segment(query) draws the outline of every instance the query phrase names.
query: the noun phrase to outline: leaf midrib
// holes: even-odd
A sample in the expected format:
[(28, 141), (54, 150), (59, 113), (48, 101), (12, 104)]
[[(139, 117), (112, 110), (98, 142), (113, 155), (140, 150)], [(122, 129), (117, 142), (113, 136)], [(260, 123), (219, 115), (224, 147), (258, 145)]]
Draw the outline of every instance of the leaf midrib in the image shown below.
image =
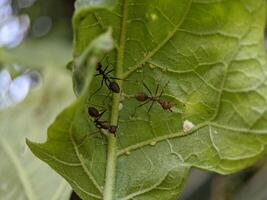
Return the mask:
[[(104, 188), (103, 195), (104, 200), (113, 200), (115, 196), (115, 192), (116, 188), (115, 187), (116, 183), (117, 155), (117, 139), (114, 134), (110, 134), (108, 137), (107, 161), (106, 167), (105, 182)], [(120, 36), (120, 44), (118, 49), (117, 50), (117, 64), (115, 72), (116, 72), (116, 77), (120, 79), (123, 73), (124, 54), (124, 50), (126, 41), (127, 26), (128, 10), (128, 0), (124, 0), (122, 4), (123, 13), (121, 33)], [(120, 89), (120, 93), (118, 94), (113, 94), (110, 120), (110, 124), (116, 126), (118, 125), (119, 111), (120, 98), (121, 94), (123, 81), (121, 80), (117, 80)]]

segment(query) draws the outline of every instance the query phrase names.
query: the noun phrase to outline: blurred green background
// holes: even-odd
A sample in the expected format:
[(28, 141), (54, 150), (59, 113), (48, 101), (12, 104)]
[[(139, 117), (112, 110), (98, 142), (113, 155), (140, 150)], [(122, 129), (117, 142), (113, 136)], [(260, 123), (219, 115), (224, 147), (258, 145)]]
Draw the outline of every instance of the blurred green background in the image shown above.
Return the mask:
[[(34, 157), (25, 144), (25, 137), (30, 138), (41, 142), (45, 140), (47, 127), (52, 123), (56, 116), (60, 111), (74, 100), (71, 78), (71, 72), (65, 68), (66, 63), (71, 59), (72, 49), (72, 41), (71, 18), (73, 10), (73, 1), (67, 1), (59, 0), (55, 1), (39, 0), (34, 1), (28, 0), (18, 0), (8, 1), (0, 0), (0, 18), (5, 20), (0, 21), (0, 46), (1, 44), (1, 38), (11, 35), (17, 30), (11, 27), (8, 34), (3, 35), (4, 27), (9, 25), (11, 18), (24, 16), (29, 18), (30, 25), (23, 41), (14, 47), (3, 46), (0, 50), (0, 69), (7, 69), (10, 73), (13, 79), (30, 71), (37, 71), (41, 76), (41, 80), (36, 87), (31, 90), (23, 101), (11, 106), (0, 110), (0, 199), (11, 200), (62, 200), (69, 199), (71, 190), (67, 183), (58, 175), (45, 164)], [(8, 10), (9, 6), (12, 6), (12, 15)]]
[[(65, 181), (45, 164), (34, 157), (25, 144), (25, 137), (29, 138), (34, 141), (44, 141), (46, 136), (46, 129), (60, 111), (75, 99), (72, 88), (71, 72), (66, 69), (66, 63), (71, 60), (72, 48), (72, 37), (71, 18), (74, 9), (73, 6), (74, 0), (15, 0), (11, 1), (5, 0), (0, 0), (0, 69), (7, 69), (11, 75), (13, 79), (30, 71), (35, 71), (39, 73), (41, 78), (36, 87), (32, 88), (24, 100), (18, 103), (0, 110), (0, 199), (11, 200), (66, 200), (70, 199), (71, 189)], [(236, 174), (224, 176), (198, 170), (192, 170), (186, 187), (179, 200), (267, 200), (267, 166), (263, 160), (253, 166)], [(23, 41), (11, 47), (7, 45), (1, 45), (1, 29), (9, 22), (5, 18), (8, 12), (2, 8), (8, 5), (12, 7), (12, 13), (8, 13), (14, 17), (19, 17), (23, 16), (29, 20), (28, 30)]]

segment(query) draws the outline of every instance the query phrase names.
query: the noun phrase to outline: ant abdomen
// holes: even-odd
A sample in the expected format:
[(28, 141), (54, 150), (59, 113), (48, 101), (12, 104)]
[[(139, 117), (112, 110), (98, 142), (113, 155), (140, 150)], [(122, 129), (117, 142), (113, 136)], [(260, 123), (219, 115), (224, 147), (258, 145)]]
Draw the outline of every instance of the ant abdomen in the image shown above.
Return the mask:
[(100, 115), (99, 111), (94, 107), (89, 107), (88, 110), (89, 115), (94, 118), (98, 118)]
[(145, 102), (144, 101), (148, 100), (149, 96), (148, 98), (148, 95), (143, 92), (138, 93), (135, 97), (136, 99), (137, 100), (141, 102)]
[(167, 110), (172, 112), (171, 107), (172, 109), (173, 104), (171, 102), (164, 100), (160, 100), (159, 102), (161, 106), (164, 110)]
[(111, 83), (110, 81), (109, 88), (110, 90), (115, 93), (120, 93), (120, 88), (118, 84), (116, 82), (112, 81)]

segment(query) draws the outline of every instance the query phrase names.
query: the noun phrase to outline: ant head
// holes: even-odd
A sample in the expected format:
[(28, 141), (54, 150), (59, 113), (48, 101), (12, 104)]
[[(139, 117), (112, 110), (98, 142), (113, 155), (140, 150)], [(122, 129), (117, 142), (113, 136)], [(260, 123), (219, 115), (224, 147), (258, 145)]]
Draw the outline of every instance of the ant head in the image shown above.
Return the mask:
[(159, 102), (161, 106), (164, 110), (166, 110), (173, 111), (171, 109), (173, 105), (170, 101), (162, 100)]
[(111, 83), (110, 81), (109, 88), (110, 90), (115, 93), (120, 93), (120, 88), (118, 84), (116, 82), (112, 81)]
[(89, 107), (88, 110), (89, 115), (94, 118), (100, 117), (99, 116), (100, 114), (98, 110), (94, 107)]
[(102, 64), (99, 62), (98, 61), (96, 69), (97, 71), (101, 69), (102, 69)]
[(141, 102), (145, 101), (149, 98), (147, 94), (143, 92), (138, 93), (135, 97), (136, 99), (137, 100)]
[(118, 127), (114, 125), (110, 125), (109, 130), (109, 132), (115, 135)]

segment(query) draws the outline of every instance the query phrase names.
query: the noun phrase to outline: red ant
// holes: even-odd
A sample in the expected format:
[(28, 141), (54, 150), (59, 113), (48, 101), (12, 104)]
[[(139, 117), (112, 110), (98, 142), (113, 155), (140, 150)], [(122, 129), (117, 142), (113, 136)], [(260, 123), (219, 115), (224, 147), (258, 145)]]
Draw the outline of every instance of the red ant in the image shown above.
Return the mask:
[(164, 110), (172, 112), (171, 107), (172, 109), (173, 104), (170, 101), (161, 99), (161, 97), (164, 91), (164, 89), (168, 84), (169, 83), (168, 81), (158, 96), (159, 84), (157, 86), (155, 91), (155, 95), (153, 95), (151, 91), (145, 83), (143, 83), (144, 86), (150, 95), (147, 94), (143, 92), (138, 93), (135, 97), (137, 101), (141, 102), (145, 102), (143, 104), (139, 105), (136, 109), (152, 101), (152, 102), (148, 110), (149, 113), (150, 111), (153, 106), (155, 102), (159, 103)]
[(106, 121), (99, 121), (102, 116), (106, 111), (107, 110), (105, 110), (101, 112), (100, 112), (94, 107), (89, 107), (88, 110), (89, 115), (93, 118), (94, 118), (94, 119), (93, 123), (94, 122), (96, 127), (99, 129), (101, 129), (108, 130), (108, 131), (116, 136), (117, 126), (113, 125), (111, 125)]

